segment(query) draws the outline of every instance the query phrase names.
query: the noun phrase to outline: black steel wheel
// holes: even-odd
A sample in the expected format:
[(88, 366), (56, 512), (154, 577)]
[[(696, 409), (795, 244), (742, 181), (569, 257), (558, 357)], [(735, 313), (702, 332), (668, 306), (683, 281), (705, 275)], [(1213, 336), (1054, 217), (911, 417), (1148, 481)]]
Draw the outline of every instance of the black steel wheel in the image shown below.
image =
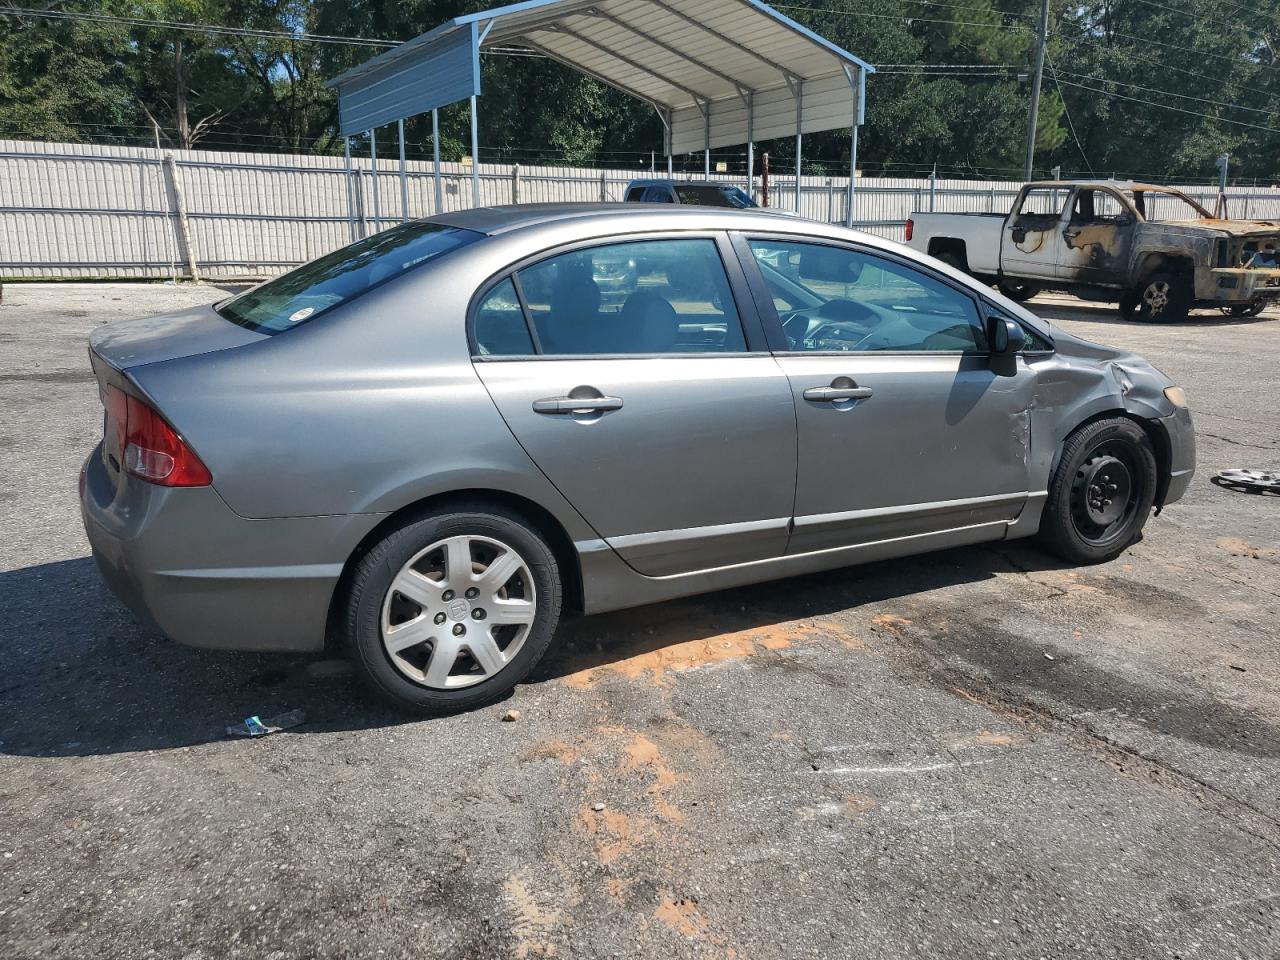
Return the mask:
[(1117, 557), (1141, 532), (1153, 504), (1157, 482), (1157, 466), (1151, 441), (1141, 426), (1125, 417), (1115, 417), (1089, 423), (1070, 436), (1064, 445), (1059, 465), (1054, 475), (1041, 524), (1041, 540), (1049, 550), (1075, 563), (1098, 563)]

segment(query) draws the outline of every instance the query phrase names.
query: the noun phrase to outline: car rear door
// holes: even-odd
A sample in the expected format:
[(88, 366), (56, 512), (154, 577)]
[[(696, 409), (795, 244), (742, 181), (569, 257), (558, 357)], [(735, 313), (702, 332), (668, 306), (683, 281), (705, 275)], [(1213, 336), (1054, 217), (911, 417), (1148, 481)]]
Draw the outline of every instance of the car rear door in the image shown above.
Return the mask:
[(475, 367), (511, 430), (537, 465), (613, 549), (640, 574), (661, 576), (780, 556), (785, 550), (795, 488), (796, 423), (788, 380), (767, 348), (737, 260), (723, 235), (682, 233), (616, 241), (599, 240), (543, 255), (493, 279), (477, 296), (470, 327)]
[(1051, 280), (1055, 278), (1064, 242), (1062, 235), (1064, 216), (1071, 190), (1064, 186), (1039, 186), (1029, 188), (1023, 193), (1018, 207), (1004, 223), (1000, 249), (1001, 268), (1005, 274), (1015, 277), (1037, 278)]
[(910, 260), (856, 245), (790, 237), (735, 238), (779, 361), (791, 381), (798, 426), (798, 472), (793, 536), (789, 554), (965, 529), (980, 538), (1003, 536), (1003, 525), (1017, 517), (1028, 499), (1029, 412), (1036, 376), (1019, 357), (1014, 368), (996, 372), (987, 353), (979, 302), (965, 287)]

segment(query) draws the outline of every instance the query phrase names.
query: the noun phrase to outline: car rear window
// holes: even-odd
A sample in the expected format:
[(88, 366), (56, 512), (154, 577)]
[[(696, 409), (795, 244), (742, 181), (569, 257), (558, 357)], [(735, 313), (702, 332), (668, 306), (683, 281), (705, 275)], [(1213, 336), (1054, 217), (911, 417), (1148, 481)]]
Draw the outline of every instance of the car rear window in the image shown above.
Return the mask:
[(330, 253), (219, 304), (216, 309), (225, 318), (242, 326), (265, 333), (276, 333), (298, 326), (408, 271), (482, 238), (484, 234), (431, 222), (419, 221), (391, 228)]
[(741, 208), (748, 208), (755, 205), (744, 192), (732, 186), (711, 184), (686, 184), (678, 184), (674, 189), (681, 202), (685, 204)]

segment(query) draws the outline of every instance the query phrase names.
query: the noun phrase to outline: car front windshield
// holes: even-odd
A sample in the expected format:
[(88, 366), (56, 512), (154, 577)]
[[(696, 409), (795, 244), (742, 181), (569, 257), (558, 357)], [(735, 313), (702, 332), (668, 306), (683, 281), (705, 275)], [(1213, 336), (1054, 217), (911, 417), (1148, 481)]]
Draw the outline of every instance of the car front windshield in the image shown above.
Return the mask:
[(391, 228), (330, 253), (219, 304), (216, 309), (225, 318), (237, 324), (260, 332), (273, 334), (298, 326), (408, 271), (482, 238), (484, 234), (425, 221), (418, 221)]
[(732, 186), (726, 185), (692, 183), (676, 185), (675, 190), (680, 202), (684, 204), (740, 208), (747, 208), (756, 206), (742, 190)]

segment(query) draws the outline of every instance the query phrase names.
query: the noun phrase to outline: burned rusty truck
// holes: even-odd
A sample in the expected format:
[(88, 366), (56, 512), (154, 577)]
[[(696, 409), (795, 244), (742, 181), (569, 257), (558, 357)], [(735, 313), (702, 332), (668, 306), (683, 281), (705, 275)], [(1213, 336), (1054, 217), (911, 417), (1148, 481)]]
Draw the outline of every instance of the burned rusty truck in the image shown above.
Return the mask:
[(1280, 297), (1280, 223), (1220, 220), (1177, 189), (1140, 183), (1110, 181), (1032, 182), (1022, 189), (1009, 214), (963, 213), (916, 213), (907, 224), (907, 242), (911, 246), (995, 285), (1014, 300), (1026, 300), (1045, 289), (1065, 290), (1084, 299), (1117, 302), (1127, 319), (1166, 322), (1183, 319), (1193, 306), (1210, 306), (1236, 316), (1253, 315)]

